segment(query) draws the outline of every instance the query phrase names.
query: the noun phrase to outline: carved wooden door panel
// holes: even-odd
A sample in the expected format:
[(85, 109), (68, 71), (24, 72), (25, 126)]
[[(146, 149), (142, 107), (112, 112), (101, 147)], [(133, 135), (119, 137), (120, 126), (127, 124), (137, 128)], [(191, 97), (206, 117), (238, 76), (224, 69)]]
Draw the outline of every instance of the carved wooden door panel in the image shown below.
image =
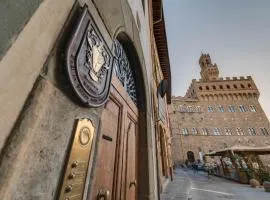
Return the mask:
[(98, 146), (97, 162), (95, 167), (91, 191), (90, 200), (136, 200), (137, 192), (137, 148), (138, 112), (137, 108), (116, 77), (114, 75), (112, 83), (114, 83), (111, 89), (111, 93), (109, 101), (107, 102), (101, 118), (100, 139)]
[(115, 171), (115, 167), (117, 160), (116, 158), (117, 154), (118, 135), (121, 129), (121, 123), (122, 119), (121, 112), (121, 105), (111, 99), (107, 103), (102, 115), (101, 121), (100, 136), (100, 140), (98, 146), (97, 161), (94, 172), (92, 189), (91, 194), (90, 200), (111, 200), (113, 195), (112, 193), (113, 191)]
[(135, 200), (136, 198), (137, 179), (136, 166), (137, 139), (137, 121), (130, 115), (128, 115), (128, 121), (127, 119), (128, 125), (127, 130), (125, 136), (125, 149), (124, 153), (126, 158), (125, 161), (126, 172), (125, 175), (125, 199), (128, 200)]
[(100, 138), (98, 146), (97, 162), (92, 183), (91, 192), (91, 200), (136, 200), (138, 184), (137, 181), (137, 162), (138, 120), (138, 116), (136, 88), (134, 74), (124, 50), (121, 44), (116, 39), (113, 44), (114, 64), (114, 73), (112, 77), (112, 85), (110, 91), (110, 98), (106, 105), (101, 119)]

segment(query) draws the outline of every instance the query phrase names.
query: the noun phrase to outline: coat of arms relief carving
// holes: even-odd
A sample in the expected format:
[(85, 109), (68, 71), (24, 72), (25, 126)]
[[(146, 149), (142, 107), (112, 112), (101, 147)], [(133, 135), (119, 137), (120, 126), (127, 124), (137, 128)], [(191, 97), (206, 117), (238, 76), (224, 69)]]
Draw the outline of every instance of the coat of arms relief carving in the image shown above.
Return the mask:
[(89, 14), (87, 6), (84, 6), (83, 11), (77, 24), (73, 34), (69, 43), (66, 55), (66, 63), (68, 75), (72, 86), (75, 92), (79, 98), (85, 106), (96, 107), (100, 106), (105, 103), (108, 97), (110, 88), (112, 72), (112, 68), (113, 56), (97, 25), (91, 15)]
[(87, 45), (86, 60), (85, 65), (90, 69), (89, 74), (92, 79), (96, 82), (99, 82), (104, 76), (109, 67), (110, 58), (104, 47), (104, 45), (102, 41), (100, 41), (94, 29), (90, 29), (87, 33)]

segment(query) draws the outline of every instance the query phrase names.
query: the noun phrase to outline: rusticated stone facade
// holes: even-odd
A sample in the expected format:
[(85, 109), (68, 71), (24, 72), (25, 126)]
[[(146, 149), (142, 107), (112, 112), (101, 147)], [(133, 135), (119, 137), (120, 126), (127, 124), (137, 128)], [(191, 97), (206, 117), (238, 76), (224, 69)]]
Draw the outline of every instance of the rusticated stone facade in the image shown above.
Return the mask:
[[(209, 54), (202, 54), (199, 61), (202, 79), (198, 80), (193, 79), (191, 84), (187, 91), (185, 97), (172, 97), (172, 106), (170, 112), (170, 118), (172, 134), (173, 160), (174, 164), (182, 163), (187, 159), (187, 152), (190, 151), (194, 153), (195, 160), (199, 159), (203, 160), (203, 154), (210, 151), (214, 151), (235, 145), (256, 146), (261, 146), (270, 145), (270, 124), (258, 100), (260, 94), (251, 76), (246, 77), (220, 78), (218, 68), (216, 64), (212, 64)], [(265, 155), (262, 160), (269, 164), (270, 159)]]

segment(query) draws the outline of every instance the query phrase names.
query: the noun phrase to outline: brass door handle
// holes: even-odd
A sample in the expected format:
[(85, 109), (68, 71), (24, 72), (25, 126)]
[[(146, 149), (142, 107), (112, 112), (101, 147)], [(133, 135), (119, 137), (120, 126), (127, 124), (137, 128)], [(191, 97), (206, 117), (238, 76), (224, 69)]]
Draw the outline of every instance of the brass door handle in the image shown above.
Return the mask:
[(97, 200), (109, 200), (110, 192), (109, 190), (105, 189), (100, 189), (97, 196)]
[(133, 184), (136, 188), (137, 182), (138, 181), (134, 180), (132, 182), (131, 180), (129, 187), (131, 188)]

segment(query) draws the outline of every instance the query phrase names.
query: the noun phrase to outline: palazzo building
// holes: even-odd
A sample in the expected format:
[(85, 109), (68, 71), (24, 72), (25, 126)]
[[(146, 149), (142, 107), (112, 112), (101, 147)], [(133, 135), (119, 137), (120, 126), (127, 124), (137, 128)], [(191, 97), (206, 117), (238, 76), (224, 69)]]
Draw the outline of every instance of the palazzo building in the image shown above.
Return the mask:
[(0, 3), (2, 14), (0, 20), (1, 29), (0, 66), (0, 129), (0, 197), (5, 200), (24, 199), (66, 199), (102, 200), (158, 200), (164, 182), (171, 178), (172, 172), (169, 119), (167, 105), (171, 103), (171, 76), (162, 0), (15, 0)]
[[(256, 85), (251, 76), (243, 77), (227, 77), (223, 78), (219, 76), (219, 70), (217, 65), (212, 63), (211, 59), (209, 54), (202, 54), (199, 60), (201, 79), (197, 80), (193, 79), (184, 97), (172, 97), (172, 104), (170, 112), (170, 119), (172, 134), (173, 164), (184, 163), (187, 159), (190, 163), (199, 160), (204, 162), (204, 154), (212, 151), (216, 151), (236, 145), (241, 145), (245, 146), (258, 147), (270, 145), (270, 124), (258, 100), (260, 93)], [(266, 164), (270, 164), (270, 158), (266, 156), (261, 156), (261, 158)]]

